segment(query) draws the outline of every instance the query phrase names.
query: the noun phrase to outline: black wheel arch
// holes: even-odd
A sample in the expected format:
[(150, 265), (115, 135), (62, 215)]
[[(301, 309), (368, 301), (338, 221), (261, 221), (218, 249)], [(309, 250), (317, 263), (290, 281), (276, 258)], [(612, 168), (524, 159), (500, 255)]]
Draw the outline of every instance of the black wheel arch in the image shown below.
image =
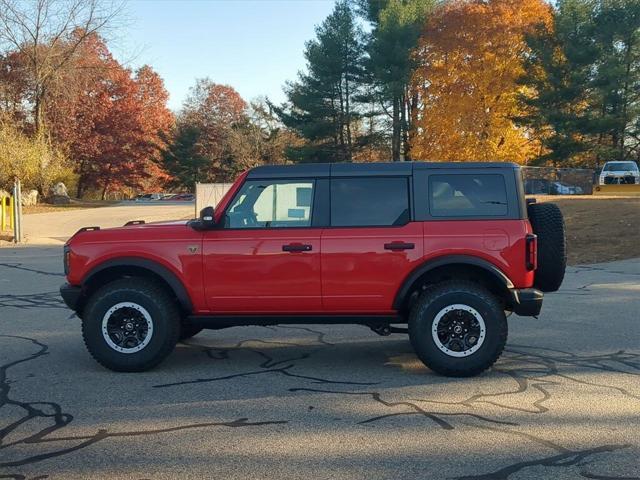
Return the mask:
[(507, 275), (492, 263), (484, 259), (468, 255), (447, 255), (426, 261), (416, 268), (409, 274), (396, 294), (393, 305), (393, 309), (406, 313), (410, 305), (411, 301), (425, 284), (432, 283), (454, 278), (461, 274), (467, 279), (477, 281), (509, 303), (512, 297), (509, 291), (515, 287)]
[[(115, 279), (127, 277), (141, 277), (152, 278), (173, 293), (183, 313), (190, 314), (193, 310), (193, 305), (187, 290), (177, 275), (168, 268), (153, 260), (140, 257), (122, 257), (114, 259), (107, 260), (92, 268), (85, 276), (81, 284), (85, 303), (89, 294), (100, 286)], [(81, 304), (77, 310), (82, 310)]]

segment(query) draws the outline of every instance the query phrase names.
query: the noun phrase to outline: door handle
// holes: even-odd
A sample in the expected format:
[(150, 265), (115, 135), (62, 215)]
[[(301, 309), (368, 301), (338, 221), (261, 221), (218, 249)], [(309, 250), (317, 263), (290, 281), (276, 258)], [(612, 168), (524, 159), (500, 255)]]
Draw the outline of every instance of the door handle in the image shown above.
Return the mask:
[(415, 248), (415, 244), (413, 243), (397, 242), (393, 242), (391, 243), (387, 243), (384, 245), (384, 249), (389, 250), (395, 251), (404, 250), (414, 249)]
[(312, 245), (306, 244), (287, 244), (282, 246), (282, 250), (286, 252), (300, 252), (311, 251), (312, 249)]

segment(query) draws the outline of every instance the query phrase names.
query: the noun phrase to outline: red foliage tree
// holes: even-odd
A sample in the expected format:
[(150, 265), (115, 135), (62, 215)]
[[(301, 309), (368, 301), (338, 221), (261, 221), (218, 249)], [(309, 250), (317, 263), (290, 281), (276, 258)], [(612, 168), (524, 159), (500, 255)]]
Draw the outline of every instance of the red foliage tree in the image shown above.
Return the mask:
[(77, 196), (82, 196), (89, 190), (99, 190), (104, 199), (110, 191), (117, 191), (126, 188), (159, 188), (167, 177), (159, 165), (160, 153), (159, 146), (161, 134), (169, 130), (173, 122), (173, 116), (166, 106), (168, 95), (159, 76), (148, 66), (142, 67), (134, 75), (115, 60), (100, 37), (93, 35), (75, 55), (73, 73), (64, 77), (55, 85), (47, 120), (51, 134), (56, 141), (66, 147), (79, 175), (77, 190)]
[(227, 85), (216, 84), (209, 79), (199, 79), (191, 90), (182, 110), (180, 121), (183, 125), (189, 125), (196, 128), (199, 132), (198, 146), (199, 150), (198, 154), (210, 160), (210, 171), (207, 176), (210, 180), (219, 181), (226, 181), (237, 174), (234, 170), (234, 157), (229, 151), (231, 147), (230, 143), (234, 135), (234, 130), (248, 122), (247, 109), (247, 104), (235, 89)]

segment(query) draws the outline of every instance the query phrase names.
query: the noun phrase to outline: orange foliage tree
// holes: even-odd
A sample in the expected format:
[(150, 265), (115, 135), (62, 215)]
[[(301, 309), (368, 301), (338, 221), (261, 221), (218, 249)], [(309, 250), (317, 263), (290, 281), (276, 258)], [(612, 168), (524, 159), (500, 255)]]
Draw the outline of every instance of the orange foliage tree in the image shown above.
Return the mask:
[(552, 16), (551, 7), (542, 0), (453, 0), (438, 9), (430, 16), (415, 53), (418, 66), (413, 76), (412, 87), (420, 102), (411, 137), (411, 156), (416, 159), (450, 161), (513, 161), (524, 163), (537, 153), (538, 143), (528, 131), (515, 125), (512, 119), (522, 114), (518, 98), (523, 89), (517, 82), (523, 74), (523, 59), (527, 52), (525, 35), (541, 23), (550, 24)]

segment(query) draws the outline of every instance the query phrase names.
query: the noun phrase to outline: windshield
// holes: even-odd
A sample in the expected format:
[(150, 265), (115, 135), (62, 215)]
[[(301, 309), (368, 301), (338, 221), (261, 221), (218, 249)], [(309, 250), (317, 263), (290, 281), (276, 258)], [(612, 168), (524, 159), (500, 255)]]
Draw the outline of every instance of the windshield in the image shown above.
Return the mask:
[(637, 165), (633, 162), (611, 162), (604, 165), (603, 171), (626, 171), (630, 170), (637, 171), (638, 169)]

